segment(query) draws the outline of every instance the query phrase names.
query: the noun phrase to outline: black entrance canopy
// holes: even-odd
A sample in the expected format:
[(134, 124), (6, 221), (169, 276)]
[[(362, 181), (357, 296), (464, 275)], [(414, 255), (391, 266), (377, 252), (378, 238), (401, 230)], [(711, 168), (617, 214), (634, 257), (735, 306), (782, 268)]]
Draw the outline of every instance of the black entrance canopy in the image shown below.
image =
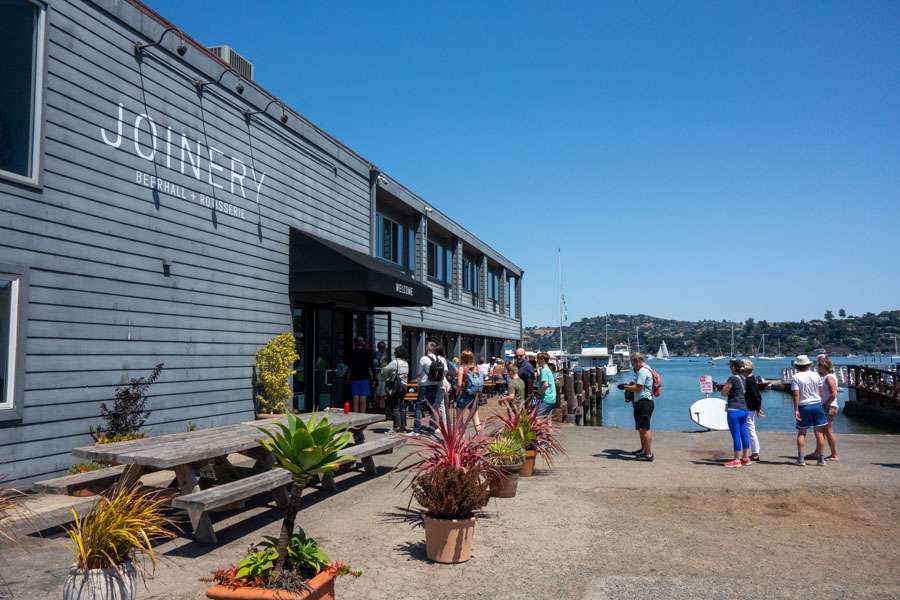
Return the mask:
[(415, 306), (432, 306), (432, 289), (428, 286), (418, 282), (403, 271), (369, 255), (307, 233), (291, 228), (290, 233), (290, 292), (314, 297), (327, 301), (368, 307)]

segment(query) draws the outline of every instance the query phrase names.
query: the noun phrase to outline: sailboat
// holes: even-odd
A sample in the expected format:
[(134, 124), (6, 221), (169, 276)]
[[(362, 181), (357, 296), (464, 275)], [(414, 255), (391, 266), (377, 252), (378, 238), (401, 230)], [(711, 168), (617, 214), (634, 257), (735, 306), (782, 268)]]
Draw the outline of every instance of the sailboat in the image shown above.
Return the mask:
[(711, 361), (725, 360), (726, 358), (723, 354), (722, 356), (721, 350), (718, 339), (716, 340), (717, 348), (717, 352), (718, 352), (716, 356), (712, 357)]
[(656, 359), (661, 360), (671, 360), (669, 353), (667, 349), (665, 341), (663, 340), (656, 355)]
[(765, 338), (766, 334), (762, 334), (761, 349), (758, 358), (760, 360), (777, 360), (779, 357), (777, 356), (766, 356), (765, 351)]

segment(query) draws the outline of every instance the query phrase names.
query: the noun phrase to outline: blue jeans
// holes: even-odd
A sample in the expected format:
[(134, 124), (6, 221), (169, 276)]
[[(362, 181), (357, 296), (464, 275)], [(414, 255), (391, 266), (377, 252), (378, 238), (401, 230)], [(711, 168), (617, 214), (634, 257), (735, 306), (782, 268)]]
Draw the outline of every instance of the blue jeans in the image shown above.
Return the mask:
[(733, 439), (733, 448), (737, 453), (743, 449), (750, 449), (749, 438), (747, 428), (747, 424), (748, 410), (727, 410), (727, 420), (730, 432)]
[(538, 412), (538, 416), (545, 416), (552, 415), (553, 408), (555, 403), (549, 402), (540, 402)]
[[(440, 410), (443, 418), (443, 389), (438, 385), (420, 385), (417, 398), (414, 407), (414, 420), (413, 431), (416, 433), (421, 433), (422, 427), (421, 421), (425, 411), (426, 403), (430, 403), (435, 410)], [(440, 405), (437, 404), (440, 400)]]

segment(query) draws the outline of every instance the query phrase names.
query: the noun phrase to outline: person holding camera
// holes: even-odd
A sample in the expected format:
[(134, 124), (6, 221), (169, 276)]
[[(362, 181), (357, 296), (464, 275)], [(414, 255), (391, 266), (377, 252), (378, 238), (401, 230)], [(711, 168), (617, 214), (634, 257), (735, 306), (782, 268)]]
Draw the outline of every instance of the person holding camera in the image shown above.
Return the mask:
[(654, 457), (652, 451), (652, 434), (650, 428), (650, 421), (654, 408), (654, 403), (652, 397), (653, 376), (651, 370), (645, 364), (643, 354), (635, 351), (630, 358), (636, 378), (627, 384), (619, 384), (618, 388), (626, 391), (626, 401), (633, 401), (633, 414), (641, 445), (640, 449), (632, 452), (638, 460), (652, 462)]

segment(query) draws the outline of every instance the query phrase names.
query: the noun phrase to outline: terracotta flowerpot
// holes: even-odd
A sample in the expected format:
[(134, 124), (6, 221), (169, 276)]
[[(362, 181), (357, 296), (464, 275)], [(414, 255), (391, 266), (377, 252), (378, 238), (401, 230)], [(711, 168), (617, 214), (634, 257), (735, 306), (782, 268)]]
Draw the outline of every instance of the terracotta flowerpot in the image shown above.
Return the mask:
[(64, 583), (63, 594), (63, 600), (132, 600), (136, 595), (136, 588), (137, 570), (131, 562), (126, 562), (115, 568), (91, 569), (86, 572), (73, 567)]
[(426, 539), (426, 557), (435, 562), (453, 564), (465, 562), (470, 559), (476, 518), (474, 516), (468, 519), (437, 519), (424, 515), (424, 524)]
[(284, 417), (286, 413), (258, 413), (255, 420), (261, 420), (277, 418)]
[(298, 594), (289, 593), (282, 591), (259, 588), (241, 587), (233, 590), (223, 585), (217, 585), (208, 589), (206, 593), (207, 598), (214, 600), (273, 600), (277, 599), (286, 600), (335, 600), (334, 576), (323, 571), (307, 582), (312, 590)]
[(524, 462), (516, 465), (508, 465), (500, 466), (499, 469), (506, 475), (506, 479), (502, 481), (496, 478), (491, 478), (490, 483), (490, 496), (500, 498), (513, 498), (516, 494), (517, 486), (520, 470), (524, 467)]
[(534, 470), (536, 455), (536, 450), (526, 450), (525, 454), (526, 456), (525, 461), (519, 473), (519, 477), (527, 477), (532, 476)]

